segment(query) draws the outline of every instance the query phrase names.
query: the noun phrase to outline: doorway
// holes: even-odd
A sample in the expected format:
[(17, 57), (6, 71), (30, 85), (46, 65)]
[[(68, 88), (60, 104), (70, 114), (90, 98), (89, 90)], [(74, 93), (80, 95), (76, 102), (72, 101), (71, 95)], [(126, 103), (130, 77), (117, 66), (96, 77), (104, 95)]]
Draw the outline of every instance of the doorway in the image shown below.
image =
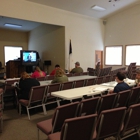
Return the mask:
[(95, 50), (95, 67), (96, 69), (96, 65), (99, 61), (100, 63), (100, 68), (103, 68), (103, 51), (99, 50)]

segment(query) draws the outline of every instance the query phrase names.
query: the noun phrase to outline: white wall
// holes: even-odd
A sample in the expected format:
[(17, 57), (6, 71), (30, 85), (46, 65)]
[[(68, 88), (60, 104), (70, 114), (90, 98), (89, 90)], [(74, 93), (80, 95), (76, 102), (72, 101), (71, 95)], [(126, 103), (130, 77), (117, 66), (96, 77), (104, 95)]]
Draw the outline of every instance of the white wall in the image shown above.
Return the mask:
[(65, 26), (65, 51), (66, 49), (65, 56), (65, 62), (66, 60), (65, 68), (67, 69), (69, 66), (68, 61), (69, 63), (69, 57), (68, 53), (69, 47), (69, 41), (71, 38), (72, 42), (72, 47), (73, 51), (71, 60), (70, 65), (71, 63), (71, 68), (74, 67), (74, 62), (76, 61), (80, 61), (81, 65), (84, 69), (85, 72), (88, 66), (89, 67), (94, 67), (95, 60), (95, 50), (103, 50), (104, 38), (104, 25), (102, 24), (102, 20), (98, 20), (93, 18), (88, 17), (57, 9), (41, 5), (23, 0), (7, 0), (9, 1), (4, 0), (0, 0), (1, 1), (0, 10), (0, 15), (10, 17), (28, 20), (46, 23), (56, 25)]
[[(107, 22), (105, 26), (105, 46), (114, 45), (123, 45), (123, 66), (125, 66), (125, 45), (138, 44), (140, 44), (140, 5), (136, 5), (132, 7), (117, 14), (107, 19)], [(132, 54), (132, 58), (134, 56), (135, 54)], [(139, 60), (139, 55), (138, 58)], [(113, 67), (116, 68), (118, 67)], [(114, 54), (115, 56), (115, 53)]]

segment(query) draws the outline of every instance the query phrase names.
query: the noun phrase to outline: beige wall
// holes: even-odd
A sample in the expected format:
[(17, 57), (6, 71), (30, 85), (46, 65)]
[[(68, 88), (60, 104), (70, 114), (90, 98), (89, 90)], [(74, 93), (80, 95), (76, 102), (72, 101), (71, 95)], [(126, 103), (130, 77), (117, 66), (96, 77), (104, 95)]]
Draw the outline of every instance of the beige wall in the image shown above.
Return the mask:
[(62, 10), (45, 6), (27, 1), (23, 0), (8, 0), (10, 1), (1, 0), (0, 11), (0, 15), (5, 16), (11, 17), (28, 20), (40, 22), (55, 25), (65, 26), (65, 68), (68, 69), (69, 65), (69, 53), (68, 55), (69, 47), (69, 41), (71, 38), (72, 42), (72, 47), (73, 51), (70, 62), (70, 68), (74, 67), (74, 63), (79, 60), (85, 72), (87, 69), (87, 67), (94, 67), (95, 65), (95, 50), (103, 50), (104, 42), (104, 26), (102, 22), (102, 20), (99, 20), (85, 16), (80, 15), (69, 12)]
[[(105, 46), (114, 45), (123, 45), (123, 66), (125, 66), (125, 45), (136, 44), (140, 44), (140, 5), (136, 5), (132, 7), (113, 16), (107, 19), (107, 21), (105, 27)], [(112, 68), (117, 68), (117, 66)], [(138, 58), (139, 60), (139, 55)], [(133, 53), (132, 55), (134, 55)], [(114, 54), (115, 56), (115, 53)]]
[[(56, 64), (59, 64), (64, 70), (65, 68), (65, 28), (60, 26), (51, 25), (43, 24), (30, 32), (29, 37), (29, 49), (32, 50), (37, 50), (39, 53), (41, 59), (40, 66), (43, 67), (43, 64), (44, 60), (51, 60), (52, 65), (50, 66), (49, 67), (49, 72), (51, 72), (54, 68)], [(45, 65), (44, 70), (47, 70), (47, 66), (46, 67)]]
[[(4, 67), (4, 61), (5, 63), (4, 57), (5, 59), (4, 52), (4, 46), (16, 46), (14, 47), (18, 46), (22, 47), (24, 49), (28, 49), (28, 33), (26, 32), (13, 31), (13, 30), (0, 29), (0, 60), (2, 63)], [(10, 52), (13, 53), (15, 52)]]

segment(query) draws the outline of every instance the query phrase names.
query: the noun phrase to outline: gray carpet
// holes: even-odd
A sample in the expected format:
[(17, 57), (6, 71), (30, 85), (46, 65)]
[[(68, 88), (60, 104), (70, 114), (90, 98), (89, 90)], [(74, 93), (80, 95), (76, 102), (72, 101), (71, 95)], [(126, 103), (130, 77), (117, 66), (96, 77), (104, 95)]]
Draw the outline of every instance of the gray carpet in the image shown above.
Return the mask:
[[(32, 112), (31, 116), (31, 120), (28, 120), (28, 118), (27, 114), (25, 114), (19, 115), (16, 109), (12, 109), (4, 111), (3, 122), (4, 122), (3, 127), (3, 131), (4, 132), (0, 133), (0, 140), (37, 140), (37, 130), (36, 123), (43, 120), (51, 118), (54, 112), (54, 110), (50, 110), (46, 113), (48, 113), (46, 116), (42, 113), (44, 112), (37, 112), (36, 114)], [(44, 133), (40, 132), (40, 140), (47, 140), (47, 136)]]

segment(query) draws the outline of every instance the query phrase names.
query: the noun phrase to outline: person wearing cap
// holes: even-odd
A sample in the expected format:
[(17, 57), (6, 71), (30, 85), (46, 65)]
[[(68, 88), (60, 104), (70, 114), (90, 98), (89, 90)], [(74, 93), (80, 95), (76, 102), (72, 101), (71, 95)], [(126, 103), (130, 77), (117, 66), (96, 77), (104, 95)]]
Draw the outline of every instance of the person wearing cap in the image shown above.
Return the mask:
[(135, 81), (137, 86), (140, 86), (140, 70), (136, 71), (137, 75), (136, 73), (136, 77)]
[(114, 88), (114, 90), (110, 90), (109, 93), (117, 93), (121, 91), (128, 90), (130, 89), (130, 86), (126, 83), (124, 82), (125, 76), (126, 75), (122, 72), (118, 72), (116, 75), (115, 81), (118, 83)]
[(61, 67), (59, 66), (61, 65), (56, 64), (55, 67), (55, 69), (49, 74), (51, 75), (55, 75), (56, 70)]
[(74, 68), (69, 72), (74, 74), (75, 73), (82, 73), (83, 71), (84, 70), (80, 67), (80, 63), (78, 62), (75, 63), (75, 68)]

